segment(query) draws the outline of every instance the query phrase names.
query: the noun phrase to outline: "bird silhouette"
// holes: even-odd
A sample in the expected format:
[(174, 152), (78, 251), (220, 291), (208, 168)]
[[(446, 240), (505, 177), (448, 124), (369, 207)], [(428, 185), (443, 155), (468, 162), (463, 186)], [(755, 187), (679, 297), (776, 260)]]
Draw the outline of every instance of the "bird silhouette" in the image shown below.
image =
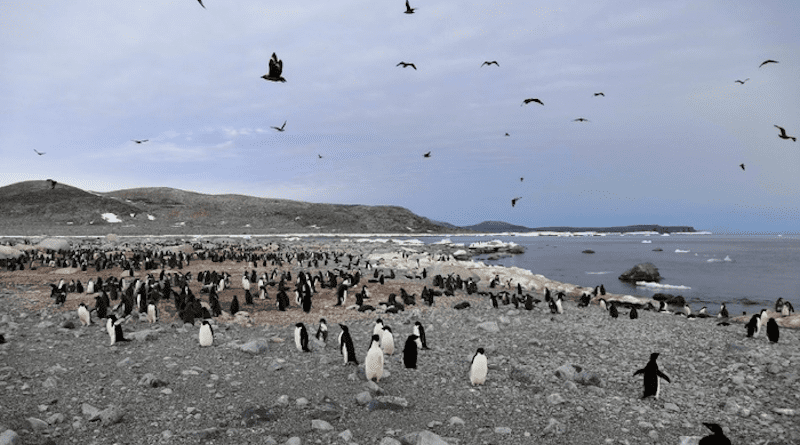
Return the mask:
[(740, 80), (735, 80), (735, 83), (738, 83), (743, 84), (750, 79), (748, 78), (747, 77), (744, 81)]
[(785, 129), (777, 125), (774, 125), (775, 127), (779, 129), (781, 134), (777, 136), (783, 139), (791, 139), (794, 141), (798, 140), (795, 138), (797, 137), (789, 136), (787, 135)]
[(536, 98), (530, 98), (523, 100), (523, 104), (520, 106), (524, 105), (534, 102), (541, 104), (539, 105), (544, 105), (542, 101), (540, 99)]
[(46, 154), (46, 152), (38, 152), (35, 148), (33, 151), (38, 155), (40, 156)]
[(521, 177), (520, 180), (522, 183), (524, 179), (524, 177)]
[(485, 65), (491, 65), (493, 64), (499, 67), (499, 65), (497, 61), (484, 61), (481, 66), (481, 67)]
[(745, 169), (745, 164), (743, 163), (739, 165), (744, 172)]
[(272, 128), (280, 132), (286, 131), (285, 130), (286, 120), (281, 127), (270, 126)]
[(268, 64), (269, 68), (268, 74), (261, 76), (265, 80), (277, 82), (286, 82), (285, 78), (281, 77), (283, 65), (282, 60), (279, 60), (275, 52), (274, 51)]
[(574, 119), (573, 122), (589, 122), (589, 120), (581, 117)]
[(137, 144), (141, 144), (148, 141), (149, 140), (131, 140)]
[(320, 154), (318, 154), (319, 159), (322, 159), (324, 157)]
[(428, 152), (423, 155), (425, 158), (429, 158), (431, 157), (430, 154), (431, 156), (431, 151)]
[(417, 69), (416, 66), (412, 63), (408, 63), (401, 61), (395, 66), (401, 66), (401, 64), (403, 68), (410, 66), (415, 70)]
[(513, 207), (515, 206), (517, 201), (523, 198), (521, 197), (516, 197), (511, 200), (512, 206)]
[(414, 12), (417, 8), (411, 8), (408, 0), (406, 0), (405, 5), (406, 5), (406, 9), (405, 13), (408, 14), (413, 14)]
[(510, 134), (506, 132), (504, 136), (508, 137), (509, 135), (510, 137)]
[(780, 62), (773, 60), (769, 59), (767, 60), (766, 60), (759, 65), (759, 68), (766, 64), (771, 63), (778, 63)]
[(605, 96), (603, 92), (598, 92), (593, 94), (595, 95), (593, 96), (603, 96), (603, 97)]
[(205, 9), (205, 5), (204, 7), (202, 0), (198, 0), (199, 4)]

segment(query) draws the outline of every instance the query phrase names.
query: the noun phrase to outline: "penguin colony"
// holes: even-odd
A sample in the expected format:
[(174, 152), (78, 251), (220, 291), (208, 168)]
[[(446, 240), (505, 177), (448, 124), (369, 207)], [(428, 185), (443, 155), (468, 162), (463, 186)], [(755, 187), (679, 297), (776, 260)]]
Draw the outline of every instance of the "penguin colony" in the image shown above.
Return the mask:
[[(174, 298), (174, 307), (182, 321), (192, 324), (197, 320), (201, 321), (198, 338), (201, 347), (213, 346), (213, 318), (221, 315), (220, 293), (231, 288), (229, 275), (225, 272), (205, 271), (198, 274), (197, 281), (202, 284), (200, 294), (208, 294), (208, 303), (194, 295), (189, 285), (194, 280), (191, 273), (180, 273), (180, 263), (188, 264), (192, 258), (182, 253), (169, 258), (150, 253), (136, 253), (133, 258), (122, 256), (99, 256), (102, 264), (96, 266), (98, 271), (118, 266), (130, 272), (120, 279), (111, 277), (88, 281), (85, 289), (101, 294), (94, 296), (95, 307), (90, 310), (83, 301), (78, 307), (78, 316), (83, 326), (91, 326), (91, 314), (104, 318), (111, 346), (127, 342), (121, 326), (137, 314), (150, 323), (157, 323), (159, 304), (171, 310), (170, 300)], [(400, 297), (391, 292), (387, 301), (371, 305), (365, 303), (370, 297), (369, 288), (362, 283), (361, 269), (374, 270), (373, 277), (367, 281), (380, 285), (396, 277), (393, 270), (380, 270), (356, 255), (295, 253), (256, 257), (246, 255), (237, 259), (247, 261), (253, 270), (244, 272), (241, 281), (247, 307), (253, 305), (252, 288), (257, 289), (260, 300), (271, 300), (269, 287), (274, 287), (275, 308), (280, 311), (292, 310), (287, 293), (294, 287), (294, 303), (305, 312), (310, 312), (314, 296), (322, 289), (335, 289), (336, 303), (327, 306), (390, 314), (402, 311), (408, 306), (416, 304), (416, 297), (400, 287)], [(445, 295), (452, 296), (458, 291), (487, 296), (493, 308), (511, 304), (529, 311), (542, 301), (523, 289), (519, 283), (503, 282), (497, 278), (490, 283), (490, 291), (479, 291), (476, 283), (470, 279), (462, 280), (458, 275), (433, 276), (433, 289), (424, 288), (420, 298), (427, 305), (434, 305), (436, 296)], [(364, 361), (367, 378), (380, 381), (384, 374), (385, 357), (394, 354), (395, 342), (392, 330), (380, 317), (374, 323), (370, 344)], [(633, 321), (639, 318), (639, 310), (654, 311), (655, 307), (610, 301), (600, 297), (605, 291), (601, 284), (590, 294), (581, 295), (577, 308), (588, 308), (594, 301), (614, 318), (618, 318), (621, 309), (629, 309), (628, 315)], [(419, 351), (429, 350), (423, 325), (417, 321), (406, 338), (402, 351), (402, 362), (405, 369), (417, 369)], [(643, 375), (644, 387), (643, 398), (659, 398), (661, 391), (660, 380), (672, 381), (657, 366), (658, 353), (653, 353), (645, 367), (634, 372), (634, 376)], [(764, 310), (753, 316), (746, 326), (748, 337), (757, 337), (764, 325), (770, 342), (779, 342), (778, 323)], [(484, 348), (478, 348), (472, 357), (468, 373), (471, 386), (484, 385), (488, 375), (488, 360)], [(358, 365), (357, 351), (347, 326), (340, 323), (338, 346), (344, 365)], [(82, 293), (84, 289), (80, 282), (66, 283), (63, 279), (51, 286), (51, 296), (56, 304), (63, 304), (70, 293)], [(544, 297), (554, 317), (565, 313), (563, 292), (558, 292), (553, 299), (549, 289), (545, 289)], [(303, 323), (296, 323), (294, 335), (296, 348), (303, 353), (310, 352), (308, 331)], [(674, 314), (693, 319), (711, 317), (704, 306), (695, 316), (688, 304)], [(328, 324), (322, 317), (314, 337), (319, 345), (324, 346), (327, 342)], [(293, 277), (291, 271), (280, 270), (287, 265), (295, 265), (304, 270), (335, 266), (326, 272), (299, 272)], [(785, 316), (795, 311), (789, 302), (779, 298), (775, 313)], [(704, 424), (714, 433), (706, 439), (717, 441), (726, 439), (719, 424)], [(214, 261), (236, 259), (235, 254), (212, 252), (203, 253)], [(360, 284), (362, 291), (355, 293), (356, 305), (347, 306), (348, 290)], [(135, 278), (133, 270), (153, 270), (162, 267), (161, 272)], [(409, 280), (424, 279), (427, 275), (425, 268), (420, 272), (403, 275)], [(230, 314), (234, 315), (240, 310), (238, 298), (235, 294), (230, 303)], [(722, 325), (728, 318), (727, 309), (723, 303), (717, 316)], [(660, 302), (657, 312), (672, 313), (665, 302)], [(269, 269), (259, 275), (255, 270), (259, 266)], [(167, 274), (164, 267), (174, 268)], [(706, 441), (701, 443), (726, 443)]]

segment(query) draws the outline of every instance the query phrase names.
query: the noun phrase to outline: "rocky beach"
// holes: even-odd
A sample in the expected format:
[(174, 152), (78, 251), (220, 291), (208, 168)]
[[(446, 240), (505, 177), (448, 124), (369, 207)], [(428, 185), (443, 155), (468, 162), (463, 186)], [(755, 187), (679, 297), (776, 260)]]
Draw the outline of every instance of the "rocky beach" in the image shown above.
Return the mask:
[[(743, 316), (721, 327), (716, 318), (690, 318), (641, 309), (637, 320), (628, 318), (629, 308), (621, 306), (617, 320), (599, 307), (597, 297), (586, 307), (578, 307), (579, 297), (593, 289), (557, 282), (523, 269), (490, 266), (468, 259), (477, 254), (513, 254), (516, 247), (490, 244), (472, 249), (445, 243), (426, 245), (394, 241), (366, 242), (353, 239), (121, 239), (108, 237), (69, 241), (69, 251), (18, 245), (31, 259), (22, 270), (0, 270), (0, 380), (0, 444), (154, 444), (167, 443), (382, 444), (690, 444), (710, 433), (702, 423), (718, 423), (734, 444), (800, 444), (800, 393), (797, 388), (800, 367), (797, 326), (800, 316), (783, 317), (770, 311), (781, 326), (779, 343), (770, 343), (763, 331), (755, 338), (746, 338)], [(213, 317), (214, 346), (202, 349), (198, 344), (199, 322), (183, 323), (171, 298), (159, 300), (159, 319), (154, 325), (135, 315), (122, 327), (130, 341), (110, 346), (103, 319), (82, 327), (76, 311), (81, 302), (93, 308), (96, 294), (69, 292), (63, 305), (53, 304), (50, 285), (59, 281), (157, 277), (163, 268), (125, 270), (116, 264), (98, 271), (93, 266), (100, 252), (133, 258), (137, 252), (184, 254), (191, 262), (163, 270), (170, 274), (193, 274), (188, 286), (200, 300), (209, 301), (196, 277), (204, 270), (230, 274), (230, 287), (218, 292), (223, 311), (237, 295), (242, 312)], [(243, 272), (272, 273), (360, 273), (360, 281), (348, 291), (353, 295), (366, 284), (374, 311), (355, 311), (351, 295), (344, 307), (336, 307), (336, 288), (316, 288), (311, 311), (305, 314), (292, 297), (287, 311), (276, 310), (276, 289), (268, 287), (268, 298), (244, 305)], [(366, 382), (362, 366), (376, 318), (392, 328), (398, 350), (384, 358), (386, 372), (379, 382)], [(659, 399), (642, 399), (642, 377), (633, 375), (658, 351), (658, 365), (671, 381), (662, 383)], [(478, 293), (455, 288), (452, 296), (436, 296), (432, 307), (421, 301), (422, 289), (433, 289), (435, 275), (476, 281)], [(424, 325), (430, 350), (420, 350), (417, 369), (404, 369), (401, 349), (417, 320)], [(293, 339), (294, 323), (304, 322), (313, 336), (321, 316), (327, 320), (331, 331), (326, 345), (312, 340), (310, 354), (296, 350)], [(340, 322), (349, 326), (360, 366), (345, 366), (336, 345)], [(531, 310), (502, 303), (495, 309), (487, 294), (516, 293), (518, 286), (539, 301)], [(477, 348), (484, 348), (490, 367), (485, 385), (472, 387), (468, 377), (470, 361)], [(399, 312), (388, 313), (377, 304), (404, 290), (417, 299)], [(552, 314), (544, 299), (544, 291), (565, 292), (564, 314)], [(632, 296), (607, 294), (604, 298), (644, 307), (647, 302)], [(299, 252), (337, 258), (326, 263), (296, 260)], [(57, 263), (56, 258), (84, 258), (89, 265)], [(375, 283), (378, 271), (388, 277), (391, 270), (395, 278)], [(265, 255), (285, 259), (273, 265)], [(460, 310), (453, 307), (466, 301), (470, 306)]]

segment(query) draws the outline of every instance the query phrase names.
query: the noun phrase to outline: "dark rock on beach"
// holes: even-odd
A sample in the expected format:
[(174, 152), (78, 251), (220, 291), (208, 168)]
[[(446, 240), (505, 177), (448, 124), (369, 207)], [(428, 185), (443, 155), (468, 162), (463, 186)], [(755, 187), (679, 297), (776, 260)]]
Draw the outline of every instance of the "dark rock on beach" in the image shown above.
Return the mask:
[(641, 263), (619, 276), (619, 280), (630, 282), (644, 281), (651, 282), (659, 282), (662, 278), (659, 273), (657, 268), (651, 263)]
[(667, 305), (674, 306), (678, 306), (683, 307), (686, 303), (684, 297), (679, 295), (677, 297), (671, 294), (657, 293), (653, 295), (653, 299), (657, 301), (665, 301)]

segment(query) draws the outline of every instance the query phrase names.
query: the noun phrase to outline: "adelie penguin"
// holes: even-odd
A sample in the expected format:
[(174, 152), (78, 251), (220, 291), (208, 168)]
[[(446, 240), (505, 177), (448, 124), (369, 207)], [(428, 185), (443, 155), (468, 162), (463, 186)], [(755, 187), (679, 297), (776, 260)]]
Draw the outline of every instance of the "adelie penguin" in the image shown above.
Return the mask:
[(470, 370), (470, 381), (473, 386), (484, 384), (488, 373), (488, 362), (483, 348), (478, 348), (472, 359)]
[(722, 428), (720, 425), (713, 423), (705, 423), (704, 421), (703, 425), (710, 430), (713, 434), (703, 437), (698, 443), (698, 445), (731, 445), (731, 441), (726, 437)]
[(381, 347), (383, 351), (386, 355), (393, 355), (395, 348), (393, 334), (391, 328), (388, 326), (384, 326), (381, 334)]
[(295, 344), (297, 349), (302, 352), (311, 352), (308, 346), (309, 338), (307, 330), (303, 323), (298, 323), (295, 325), (294, 336)]
[(90, 312), (87, 307), (84, 303), (80, 303), (77, 312), (82, 326), (89, 326), (91, 323), (91, 316)]
[(612, 318), (618, 318), (618, 310), (616, 304), (613, 302), (612, 302), (609, 309), (609, 313)]
[(106, 324), (106, 328), (110, 338), (110, 346), (114, 345), (118, 342), (126, 342), (130, 340), (124, 338), (121, 323), (125, 322), (125, 318), (118, 320), (115, 315), (112, 314), (108, 316)]
[(230, 304), (230, 313), (233, 317), (239, 310), (239, 303), (238, 299), (236, 295), (234, 295), (232, 300)]
[(769, 319), (766, 325), (767, 336), (770, 342), (777, 343), (779, 339), (779, 327), (777, 323), (774, 318), (769, 318)]
[(418, 349), (426, 350), (430, 349), (427, 345), (424, 327), (422, 326), (421, 322), (417, 321), (414, 326), (413, 330), (413, 334), (417, 337), (416, 341)]
[(745, 326), (747, 331), (747, 337), (752, 338), (757, 337), (760, 331), (761, 321), (759, 314), (754, 314), (749, 321)]
[(376, 334), (372, 336), (372, 341), (365, 360), (365, 371), (367, 380), (371, 380), (375, 377), (376, 382), (379, 382), (383, 374), (384, 362), (383, 352), (380, 347), (380, 336)]
[(207, 320), (203, 320), (200, 327), (199, 334), (199, 343), (201, 347), (207, 347), (213, 345), (213, 328)]
[(637, 319), (638, 317), (638, 310), (635, 308), (637, 307), (632, 307), (630, 313), (629, 312), (630, 319)]
[(660, 353), (651, 353), (649, 361), (645, 367), (636, 371), (633, 376), (644, 374), (644, 391), (642, 399), (653, 396), (658, 399), (660, 392), (660, 382), (659, 377), (671, 383), (669, 377), (660, 371), (656, 362), (656, 361)]
[(372, 335), (382, 335), (383, 330), (384, 326), (382, 319), (378, 318), (378, 320), (377, 318), (373, 327)]
[(418, 337), (413, 334), (408, 336), (403, 351), (403, 361), (405, 368), (412, 369), (416, 369), (417, 365), (417, 343)]
[(337, 302), (334, 306), (341, 306), (345, 305), (346, 300), (347, 296), (347, 285), (343, 284), (340, 284), (337, 289)]
[(155, 304), (151, 302), (147, 304), (147, 319), (148, 323), (152, 324), (157, 322), (158, 314), (158, 310), (156, 304)]
[(326, 320), (324, 318), (320, 318), (318, 329), (316, 333), (316, 339), (324, 344), (327, 343), (328, 333), (328, 328)]
[(357, 365), (358, 363), (355, 353), (354, 345), (347, 326), (340, 323), (339, 325), (342, 331), (339, 336), (339, 350), (343, 357), (344, 364), (346, 365), (351, 363)]

